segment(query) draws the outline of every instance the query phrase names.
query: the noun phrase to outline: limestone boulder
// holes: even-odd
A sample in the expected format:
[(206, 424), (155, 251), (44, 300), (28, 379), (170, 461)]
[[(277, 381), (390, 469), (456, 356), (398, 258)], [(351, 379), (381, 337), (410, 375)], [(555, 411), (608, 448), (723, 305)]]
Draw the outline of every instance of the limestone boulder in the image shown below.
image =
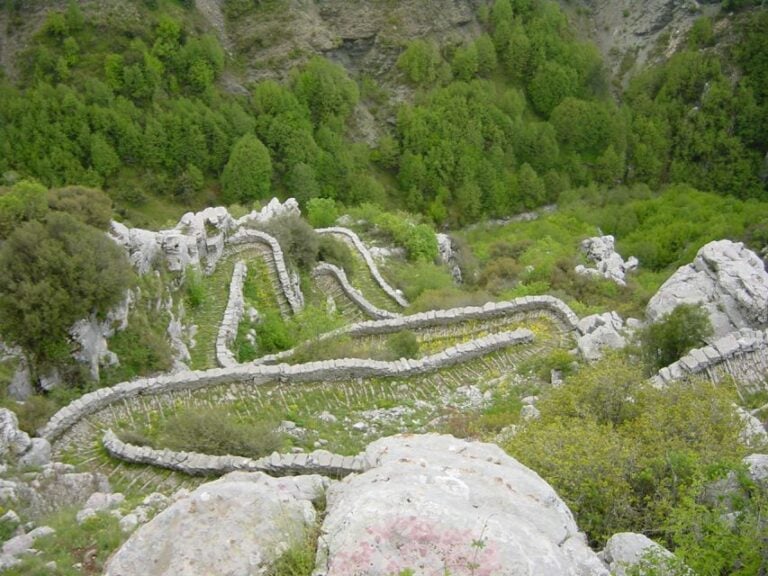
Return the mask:
[(763, 328), (768, 325), (768, 274), (761, 259), (742, 244), (726, 240), (710, 242), (700, 249), (692, 263), (678, 269), (661, 287), (649, 302), (645, 313), (651, 321), (656, 321), (681, 304), (699, 304), (704, 306), (713, 325), (715, 338), (721, 337), (734, 330), (742, 328)]
[(631, 573), (640, 576), (682, 576), (686, 574), (693, 576), (693, 572), (688, 572), (685, 567), (675, 560), (673, 554), (644, 535), (635, 533), (619, 533), (614, 535), (609, 539), (600, 555), (611, 571), (612, 576), (626, 576)]
[(577, 347), (582, 356), (589, 361), (599, 360), (607, 350), (624, 348), (626, 344), (624, 321), (615, 311), (588, 316), (579, 321), (578, 328), (582, 335), (577, 340)]
[(182, 496), (148, 523), (140, 527), (110, 559), (105, 570), (105, 576), (240, 576), (262, 574), (272, 561), (291, 545), (303, 537), (307, 529), (315, 523), (316, 515), (311, 500), (324, 490), (329, 480), (316, 476), (273, 478), (261, 473), (233, 472), (213, 482), (207, 483), (187, 495)]
[(749, 476), (753, 481), (764, 484), (768, 484), (768, 454), (750, 454), (749, 456), (745, 457), (743, 461), (747, 467)]
[(29, 435), (18, 428), (18, 420), (15, 413), (5, 408), (0, 408), (0, 460), (4, 460), (9, 457), (19, 457), (31, 447), (31, 441)]
[(433, 434), (417, 436), (398, 436), (377, 440), (364, 453), (369, 469), (362, 474), (349, 476), (329, 489), (327, 496), (327, 511), (318, 548), (317, 574), (330, 576), (389, 575), (410, 569), (419, 574), (450, 574), (460, 576), (471, 574), (565, 576), (609, 575), (607, 569), (589, 548), (570, 511), (550, 486), (535, 473), (507, 455), (495, 445), (470, 442)]
[(239, 226), (258, 224), (263, 224), (275, 218), (290, 216), (301, 216), (301, 211), (297, 201), (293, 198), (289, 198), (282, 204), (278, 198), (273, 198), (260, 210), (254, 210), (236, 221), (236, 225)]
[(587, 238), (581, 244), (580, 248), (587, 258), (595, 264), (594, 269), (579, 265), (575, 268), (575, 272), (580, 275), (601, 277), (612, 281), (622, 286), (626, 284), (626, 274), (636, 269), (639, 263), (636, 257), (630, 257), (625, 261), (615, 249), (615, 238), (610, 235)]

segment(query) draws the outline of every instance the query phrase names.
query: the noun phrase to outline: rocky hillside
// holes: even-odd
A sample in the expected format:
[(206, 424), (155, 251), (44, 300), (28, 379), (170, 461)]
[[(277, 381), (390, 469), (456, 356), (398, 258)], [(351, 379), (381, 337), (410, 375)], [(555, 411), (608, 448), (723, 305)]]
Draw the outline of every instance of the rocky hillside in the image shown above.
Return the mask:
[(713, 0), (653, 0), (645, 2), (630, 0), (580, 0), (576, 2), (561, 0), (560, 4), (583, 34), (597, 44), (614, 74), (623, 75), (637, 70), (649, 61), (657, 61), (670, 56), (681, 46), (694, 21), (703, 16), (711, 16), (718, 13), (720, 2)]

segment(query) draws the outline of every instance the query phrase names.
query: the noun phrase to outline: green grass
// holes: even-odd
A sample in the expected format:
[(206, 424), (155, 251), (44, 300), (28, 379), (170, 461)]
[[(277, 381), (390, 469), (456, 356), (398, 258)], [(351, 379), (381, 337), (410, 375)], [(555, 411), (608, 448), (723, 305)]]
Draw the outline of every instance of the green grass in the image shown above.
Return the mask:
[[(35, 540), (35, 549), (41, 551), (39, 555), (23, 557), (21, 564), (6, 570), (2, 573), (9, 576), (76, 576), (101, 574), (105, 564), (112, 552), (118, 548), (125, 538), (121, 532), (117, 519), (108, 514), (99, 514), (79, 525), (75, 519), (77, 509), (64, 509), (37, 524), (53, 527), (55, 534)], [(56, 568), (48, 568), (48, 562), (55, 562)]]
[(219, 327), (225, 311), (228, 298), (228, 289), (234, 266), (235, 257), (220, 261), (214, 272), (209, 276), (203, 278), (203, 294), (199, 307), (187, 307), (185, 323), (197, 325), (197, 331), (194, 338), (196, 345), (189, 348), (191, 359), (189, 368), (196, 369), (212, 368), (216, 366), (215, 351), (215, 345)]

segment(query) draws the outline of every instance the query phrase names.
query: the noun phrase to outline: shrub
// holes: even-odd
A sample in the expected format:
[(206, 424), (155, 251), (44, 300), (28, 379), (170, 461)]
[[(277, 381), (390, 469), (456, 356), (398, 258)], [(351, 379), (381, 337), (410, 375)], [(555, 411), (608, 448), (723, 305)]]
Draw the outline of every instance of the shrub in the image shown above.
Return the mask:
[(318, 258), (323, 261), (333, 264), (344, 270), (348, 278), (352, 278), (355, 267), (355, 260), (350, 248), (346, 243), (338, 239), (328, 235), (322, 235), (319, 239)]
[(66, 212), (77, 218), (86, 224), (104, 230), (108, 229), (112, 215), (112, 203), (109, 197), (99, 190), (77, 186), (70, 186), (63, 188), (51, 190), (48, 194), (48, 205), (51, 210)]
[(18, 418), (20, 429), (30, 434), (36, 434), (41, 427), (46, 424), (50, 417), (54, 414), (58, 407), (57, 403), (47, 396), (37, 395), (33, 395), (22, 403), (12, 403), (7, 407), (15, 412)]
[(393, 359), (408, 358), (416, 358), (419, 354), (419, 343), (415, 334), (411, 331), (402, 331), (394, 334), (387, 339), (387, 347)]
[(286, 215), (269, 221), (260, 228), (267, 233), (275, 237), (282, 249), (286, 257), (296, 265), (306, 270), (310, 270), (316, 262), (318, 257), (319, 243), (318, 236), (308, 223), (296, 215)]
[(715, 480), (737, 468), (744, 451), (739, 442), (740, 422), (733, 409), (735, 393), (730, 387), (714, 386), (709, 382), (683, 382), (661, 390), (652, 388), (643, 377), (641, 366), (631, 364), (625, 356), (614, 356), (583, 368), (562, 387), (546, 390), (538, 402), (541, 418), (526, 424), (506, 445), (510, 453), (542, 475), (558, 492), (576, 514), (578, 522), (595, 544), (620, 531), (651, 532), (674, 545), (678, 528), (668, 519), (677, 516), (690, 498), (699, 503), (704, 482)]
[(705, 309), (699, 306), (687, 304), (681, 304), (672, 311), (642, 330), (639, 336), (643, 358), (649, 371), (654, 372), (676, 361), (693, 348), (703, 345), (706, 338), (712, 335), (713, 329)]
[(205, 302), (206, 294), (205, 285), (200, 271), (194, 268), (187, 268), (184, 280), (184, 286), (185, 300), (190, 307), (194, 309), (198, 308)]
[(282, 445), (281, 437), (275, 432), (275, 426), (268, 422), (262, 422), (245, 424), (234, 420), (232, 415), (222, 408), (199, 409), (195, 408), (179, 412), (167, 420), (158, 434), (157, 445), (177, 451), (189, 451), (215, 455), (236, 455), (253, 458), (259, 458), (281, 449)]
[(294, 341), (287, 327), (279, 313), (274, 311), (270, 311), (263, 314), (259, 323), (256, 328), (257, 342), (260, 352), (266, 354), (289, 349), (294, 346)]
[(316, 228), (323, 228), (333, 226), (339, 215), (335, 200), (328, 198), (312, 198), (307, 203), (306, 209), (307, 213), (307, 219), (311, 225)]

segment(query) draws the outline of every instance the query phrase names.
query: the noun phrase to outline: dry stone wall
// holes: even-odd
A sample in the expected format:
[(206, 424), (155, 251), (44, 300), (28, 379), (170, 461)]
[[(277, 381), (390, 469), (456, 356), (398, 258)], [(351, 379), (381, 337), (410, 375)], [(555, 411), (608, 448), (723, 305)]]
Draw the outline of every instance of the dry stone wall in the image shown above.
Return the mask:
[(319, 234), (325, 234), (338, 235), (342, 236), (348, 240), (364, 259), (374, 279), (385, 293), (402, 307), (406, 307), (409, 305), (408, 301), (383, 278), (370, 252), (354, 231), (340, 226), (315, 230)]
[(345, 295), (359, 308), (367, 315), (376, 319), (393, 318), (402, 317), (399, 314), (378, 308), (371, 303), (355, 288), (350, 283), (343, 269), (329, 263), (322, 262), (315, 267), (312, 274), (315, 276), (326, 274), (334, 277), (341, 287)]
[[(502, 317), (518, 313), (548, 311), (558, 318), (571, 330), (578, 334), (582, 334), (578, 316), (562, 301), (552, 296), (542, 295), (522, 297), (509, 301), (489, 302), (482, 306), (464, 307), (441, 310), (435, 310), (387, 319), (365, 321), (340, 328), (322, 335), (319, 339), (321, 341), (343, 335), (354, 336), (365, 336), (375, 334), (383, 334), (462, 322), (469, 320), (485, 320)], [(293, 349), (255, 359), (253, 364), (273, 364), (290, 357), (294, 353)]]
[(281, 289), (287, 300), (294, 315), (303, 309), (304, 301), (298, 285), (293, 282), (289, 273), (281, 247), (275, 238), (263, 232), (253, 229), (241, 228), (227, 240), (227, 246), (237, 246), (255, 243), (260, 243), (268, 246), (273, 254), (273, 260)]
[(400, 377), (405, 378), (461, 363), (511, 346), (533, 342), (534, 335), (530, 330), (521, 329), (513, 331), (494, 334), (458, 345), (436, 354), (415, 360), (402, 358), (397, 361), (389, 362), (366, 359), (345, 359), (318, 361), (294, 365), (283, 364), (273, 365), (261, 365), (247, 364), (226, 368), (218, 368), (202, 371), (179, 372), (152, 378), (144, 378), (118, 384), (112, 387), (100, 389), (85, 395), (58, 411), (40, 431), (41, 436), (53, 442), (80, 419), (106, 408), (115, 402), (140, 396), (149, 396), (184, 390), (194, 390), (229, 383), (242, 383), (257, 385), (273, 382), (331, 381), (361, 377)]
[(234, 471), (262, 472), (275, 476), (285, 476), (315, 474), (334, 477), (343, 477), (351, 473), (360, 473), (366, 469), (365, 459), (359, 456), (343, 456), (320, 450), (307, 453), (284, 454), (274, 453), (266, 457), (254, 459), (230, 455), (211, 455), (189, 452), (179, 452), (168, 450), (158, 450), (143, 446), (137, 446), (123, 442), (109, 429), (102, 438), (102, 444), (111, 456), (124, 461), (139, 464), (144, 464), (177, 471), (194, 476), (220, 475)]
[(243, 316), (244, 309), (243, 286), (247, 272), (247, 268), (245, 262), (241, 260), (235, 264), (229, 288), (228, 302), (223, 319), (219, 327), (216, 343), (216, 358), (221, 367), (230, 367), (238, 364), (230, 348), (237, 335), (239, 324)]
[(672, 382), (685, 379), (692, 376), (705, 376), (715, 383), (728, 375), (740, 383), (743, 390), (758, 390), (765, 387), (765, 376), (768, 372), (768, 330), (756, 330), (745, 328), (730, 333), (707, 346), (693, 350), (676, 362), (660, 370), (652, 380), (655, 386), (664, 386)]

